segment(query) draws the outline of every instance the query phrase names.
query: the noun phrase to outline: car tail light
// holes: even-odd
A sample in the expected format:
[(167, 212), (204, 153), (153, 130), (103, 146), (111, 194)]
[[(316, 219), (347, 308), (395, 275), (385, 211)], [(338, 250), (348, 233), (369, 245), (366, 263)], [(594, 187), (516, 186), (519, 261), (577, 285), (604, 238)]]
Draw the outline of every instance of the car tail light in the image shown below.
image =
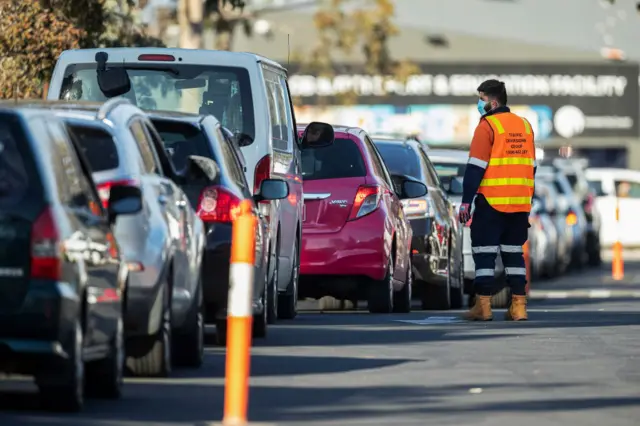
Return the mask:
[(573, 212), (569, 212), (566, 217), (566, 221), (567, 225), (571, 226), (576, 225), (578, 220), (577, 215)]
[(405, 213), (408, 218), (434, 218), (434, 209), (432, 204), (432, 200), (428, 197), (423, 197), (414, 199), (402, 200), (403, 208)]
[(363, 185), (359, 187), (355, 197), (354, 203), (348, 220), (354, 220), (374, 212), (378, 208), (382, 193), (381, 187), (377, 185)]
[(472, 223), (472, 218), (468, 220), (465, 224), (466, 227), (470, 227)]
[(108, 203), (110, 192), (111, 187), (121, 185), (131, 185), (135, 186), (138, 185), (137, 181), (129, 179), (122, 179), (124, 180), (109, 181), (96, 185), (96, 187), (104, 208), (108, 208)]
[[(270, 178), (271, 170), (271, 159), (270, 155), (266, 155), (257, 163), (254, 174), (254, 194), (259, 192), (262, 181)], [(268, 201), (264, 201), (260, 202), (266, 204), (271, 203)]]
[(62, 274), (62, 250), (60, 242), (59, 234), (51, 208), (47, 207), (38, 217), (33, 225), (31, 233), (31, 267), (30, 274), (31, 278), (36, 279), (59, 280)]
[(196, 211), (198, 215), (204, 222), (229, 223), (233, 221), (238, 215), (240, 211), (240, 204), (241, 200), (236, 196), (224, 188), (217, 186), (204, 188), (200, 196)]
[(154, 61), (171, 62), (175, 61), (175, 57), (173, 55), (161, 54), (142, 54), (138, 56), (138, 60), (141, 61)]

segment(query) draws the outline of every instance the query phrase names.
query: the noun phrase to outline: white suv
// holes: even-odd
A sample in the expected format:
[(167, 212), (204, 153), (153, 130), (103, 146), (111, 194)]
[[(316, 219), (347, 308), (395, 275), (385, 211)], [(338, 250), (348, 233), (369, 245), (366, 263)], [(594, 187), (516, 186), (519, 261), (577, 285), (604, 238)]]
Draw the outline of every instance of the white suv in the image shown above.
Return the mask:
[(274, 177), (285, 179), (289, 182), (290, 194), (285, 200), (267, 201), (259, 209), (269, 219), (271, 236), (270, 273), (275, 268), (278, 279), (278, 318), (293, 319), (297, 313), (297, 296), (303, 200), (299, 150), (294, 112), (288, 87), (286, 70), (276, 62), (250, 53), (205, 50), (159, 48), (116, 48), (112, 49), (84, 49), (64, 51), (59, 58), (49, 86), (48, 99), (103, 101), (116, 96), (126, 97), (140, 108), (214, 115), (227, 128), (232, 132), (246, 160), (245, 175), (256, 191), (262, 180)]

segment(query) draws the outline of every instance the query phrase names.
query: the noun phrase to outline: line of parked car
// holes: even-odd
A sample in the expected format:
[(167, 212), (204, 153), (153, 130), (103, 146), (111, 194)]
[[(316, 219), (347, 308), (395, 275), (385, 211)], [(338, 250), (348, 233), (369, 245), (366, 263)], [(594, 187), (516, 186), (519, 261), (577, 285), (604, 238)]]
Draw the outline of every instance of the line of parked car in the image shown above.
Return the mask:
[[(216, 325), (217, 344), (225, 344), (231, 227), (242, 199), (252, 199), (257, 220), (253, 293), (253, 338), (265, 338), (270, 323), (296, 318), (298, 300), (328, 296), (355, 302), (365, 300), (371, 313), (411, 312), (413, 298), (419, 298), (424, 309), (461, 308), (474, 272), (468, 229), (455, 220), (468, 153), (432, 149), (415, 139), (373, 138), (362, 129), (316, 122), (305, 126), (296, 122), (284, 67), (272, 61), (250, 53), (148, 48), (69, 50), (60, 55), (51, 80), (46, 102), (5, 103), (0, 108), (0, 290), (0, 373), (34, 375), (44, 403), (54, 409), (81, 410), (85, 394), (119, 398), (125, 373), (141, 376), (168, 376), (174, 366), (199, 367), (203, 362), (205, 324)], [(582, 169), (556, 165), (538, 170), (531, 234), (533, 270), (536, 276), (560, 274), (570, 266), (599, 263), (599, 222)], [(508, 295), (503, 291), (495, 297), (506, 302)], [(495, 276), (503, 277), (500, 261)]]

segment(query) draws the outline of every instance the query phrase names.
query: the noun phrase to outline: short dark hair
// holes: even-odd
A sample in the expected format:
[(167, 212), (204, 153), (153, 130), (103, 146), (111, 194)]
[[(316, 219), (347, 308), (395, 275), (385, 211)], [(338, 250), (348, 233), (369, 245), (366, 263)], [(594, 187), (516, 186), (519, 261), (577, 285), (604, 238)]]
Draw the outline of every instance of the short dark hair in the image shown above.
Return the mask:
[(495, 99), (501, 105), (507, 105), (507, 93), (505, 83), (495, 79), (491, 79), (483, 82), (477, 89), (478, 92), (482, 92), (491, 98)]

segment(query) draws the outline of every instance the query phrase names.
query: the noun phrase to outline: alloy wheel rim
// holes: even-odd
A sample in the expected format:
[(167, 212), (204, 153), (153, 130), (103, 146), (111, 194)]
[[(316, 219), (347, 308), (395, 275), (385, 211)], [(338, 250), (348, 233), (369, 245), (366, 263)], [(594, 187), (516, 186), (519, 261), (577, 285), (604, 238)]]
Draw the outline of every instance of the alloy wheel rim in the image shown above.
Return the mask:
[(388, 282), (389, 300), (390, 305), (393, 306), (393, 294), (394, 296), (393, 281), (394, 269), (392, 260), (389, 263), (389, 278)]
[(275, 267), (273, 276), (272, 291), (272, 299), (273, 313), (274, 317), (277, 316), (278, 310), (278, 277), (279, 279), (278, 270), (279, 264), (276, 257)]

